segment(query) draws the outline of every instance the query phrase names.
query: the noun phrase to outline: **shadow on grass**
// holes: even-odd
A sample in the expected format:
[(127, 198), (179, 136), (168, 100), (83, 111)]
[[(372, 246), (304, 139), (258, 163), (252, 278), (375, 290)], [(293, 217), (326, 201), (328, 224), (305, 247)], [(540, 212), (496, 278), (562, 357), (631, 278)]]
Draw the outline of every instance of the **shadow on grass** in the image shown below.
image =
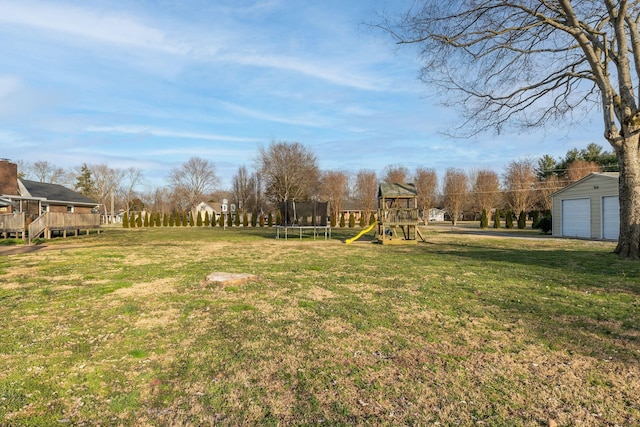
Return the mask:
[(604, 359), (613, 358), (637, 362), (640, 357), (640, 263), (622, 259), (597, 247), (581, 250), (554, 249), (549, 246), (528, 248), (524, 246), (508, 248), (487, 244), (448, 243), (441, 245), (421, 245), (419, 250), (425, 255), (429, 254), (451, 260), (452, 265), (464, 265), (467, 270), (479, 272), (479, 276), (486, 280), (492, 279), (492, 285), (483, 284), (481, 280), (457, 285), (465, 289), (470, 298), (479, 301), (482, 308), (499, 308), (491, 313), (506, 323), (518, 323), (552, 349), (564, 349)]

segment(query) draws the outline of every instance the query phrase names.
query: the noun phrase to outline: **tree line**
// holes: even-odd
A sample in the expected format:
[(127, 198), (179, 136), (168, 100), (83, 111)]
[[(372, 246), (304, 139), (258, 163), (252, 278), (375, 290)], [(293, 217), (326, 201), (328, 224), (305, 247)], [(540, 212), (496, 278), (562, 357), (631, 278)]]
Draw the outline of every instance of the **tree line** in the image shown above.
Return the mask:
[[(119, 169), (103, 164), (84, 164), (67, 172), (45, 161), (30, 163), (18, 162), (21, 178), (64, 185), (96, 200), (103, 215), (108, 218), (113, 211), (125, 212), (132, 226), (152, 224), (210, 223), (214, 225), (215, 218), (198, 218), (194, 207), (201, 202), (219, 202), (225, 199), (236, 205), (237, 214), (228, 225), (253, 224), (277, 211), (278, 202), (320, 200), (330, 202), (331, 224), (336, 225), (347, 221), (341, 214), (349, 209), (362, 212), (360, 225), (364, 226), (373, 221), (377, 205), (378, 186), (380, 182), (413, 182), (417, 189), (419, 210), (426, 223), (431, 207), (445, 210), (454, 226), (460, 218), (479, 220), (485, 226), (499, 212), (519, 218), (534, 211), (547, 216), (551, 209), (551, 194), (591, 173), (616, 169), (616, 156), (593, 142), (584, 149), (570, 149), (563, 159), (545, 155), (537, 160), (527, 159), (509, 162), (502, 175), (487, 169), (465, 171), (457, 168), (448, 168), (439, 180), (435, 168), (419, 167), (412, 171), (402, 165), (388, 165), (380, 174), (366, 168), (355, 172), (341, 171), (321, 171), (313, 151), (298, 142), (272, 141), (268, 146), (260, 148), (252, 166), (242, 165), (233, 176), (230, 189), (220, 189), (215, 164), (209, 160), (193, 157), (183, 164), (170, 170), (167, 176), (168, 185), (144, 191), (140, 189), (144, 184), (143, 172), (137, 168)], [(158, 217), (145, 218), (141, 212), (154, 212)]]

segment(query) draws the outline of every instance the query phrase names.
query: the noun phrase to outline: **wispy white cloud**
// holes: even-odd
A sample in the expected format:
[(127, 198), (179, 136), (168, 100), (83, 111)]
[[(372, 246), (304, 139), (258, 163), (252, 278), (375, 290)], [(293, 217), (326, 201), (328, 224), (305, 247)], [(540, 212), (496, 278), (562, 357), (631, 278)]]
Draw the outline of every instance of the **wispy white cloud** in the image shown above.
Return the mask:
[(85, 129), (88, 132), (100, 133), (119, 134), (150, 135), (150, 136), (200, 140), (217, 141), (240, 142), (258, 142), (260, 139), (249, 137), (243, 137), (224, 135), (209, 133), (200, 133), (184, 131), (177, 131), (145, 126), (131, 126), (116, 125), (112, 126), (90, 126)]
[(109, 13), (58, 3), (28, 1), (0, 1), (0, 22), (5, 24), (26, 26), (38, 29), (58, 32), (78, 36), (80, 40), (93, 39), (103, 42), (135, 47), (160, 50), (170, 53), (185, 53), (185, 48), (170, 42), (162, 30), (144, 24), (132, 17), (110, 11)]

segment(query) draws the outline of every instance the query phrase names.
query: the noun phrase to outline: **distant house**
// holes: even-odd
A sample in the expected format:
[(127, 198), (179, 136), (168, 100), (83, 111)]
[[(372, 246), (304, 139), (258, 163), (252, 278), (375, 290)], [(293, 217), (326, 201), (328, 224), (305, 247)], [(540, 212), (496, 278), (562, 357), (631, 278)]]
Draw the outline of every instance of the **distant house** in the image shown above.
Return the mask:
[(202, 202), (195, 206), (195, 215), (197, 216), (198, 212), (200, 212), (202, 218), (204, 221), (205, 213), (209, 213), (209, 217), (212, 222), (218, 220), (222, 209), (222, 204), (218, 202), (219, 203), (212, 203)]
[(439, 222), (445, 221), (445, 217), (446, 211), (438, 208), (430, 208), (428, 212), (428, 221)]
[(51, 231), (61, 230), (65, 235), (68, 230), (95, 229), (100, 227), (100, 217), (97, 213), (98, 202), (60, 185), (45, 183), (18, 178), (17, 165), (3, 158), (0, 162), (0, 231), (4, 236), (13, 233), (23, 236), (28, 227), (30, 239), (44, 232), (46, 237), (50, 237)]

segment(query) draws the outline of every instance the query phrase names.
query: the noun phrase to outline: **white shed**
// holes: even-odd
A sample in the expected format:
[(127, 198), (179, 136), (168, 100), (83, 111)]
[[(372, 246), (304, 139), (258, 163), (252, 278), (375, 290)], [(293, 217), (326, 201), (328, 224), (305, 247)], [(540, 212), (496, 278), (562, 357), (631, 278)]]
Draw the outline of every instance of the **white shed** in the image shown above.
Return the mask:
[(612, 240), (617, 240), (619, 233), (619, 196), (618, 183), (619, 173), (593, 173), (553, 194), (552, 199), (552, 232), (554, 236)]

